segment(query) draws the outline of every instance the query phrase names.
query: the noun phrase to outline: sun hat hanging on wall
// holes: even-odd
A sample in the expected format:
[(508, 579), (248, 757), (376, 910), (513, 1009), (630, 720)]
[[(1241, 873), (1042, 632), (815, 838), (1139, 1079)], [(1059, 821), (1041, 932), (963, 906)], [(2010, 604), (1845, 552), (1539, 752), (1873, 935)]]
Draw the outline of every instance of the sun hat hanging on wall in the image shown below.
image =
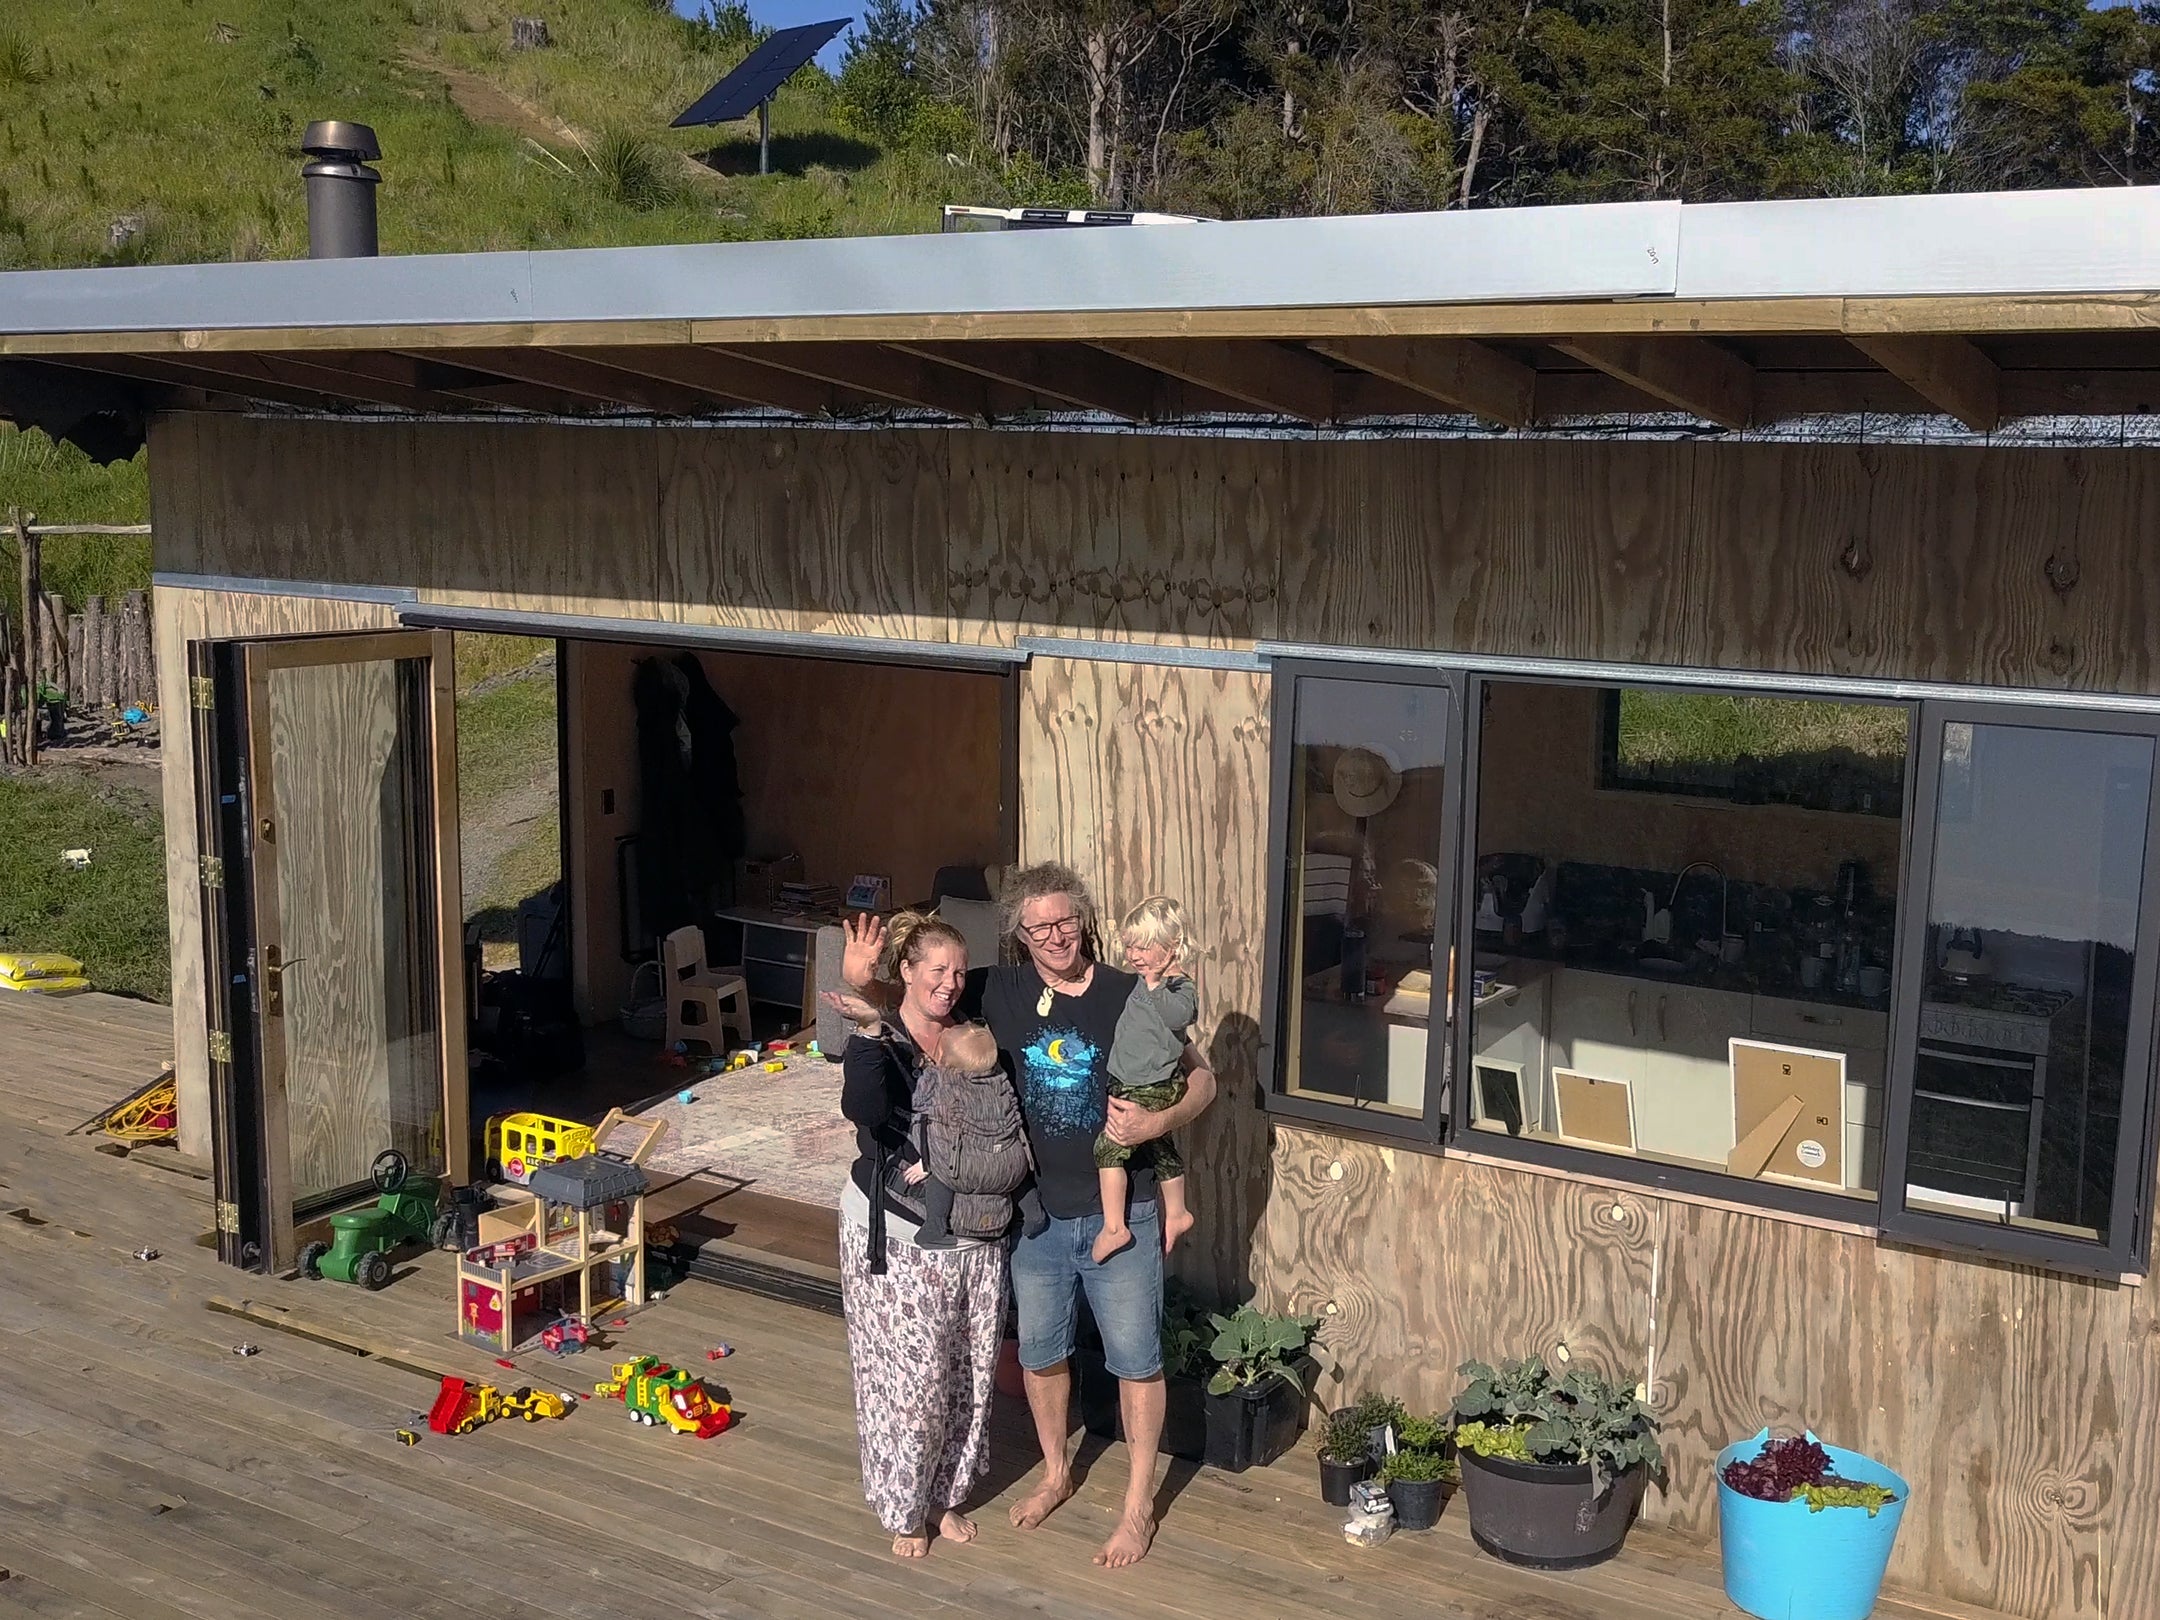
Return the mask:
[(1369, 817), (1385, 811), (1396, 799), (1401, 787), (1400, 769), (1381, 752), (1373, 748), (1355, 746), (1344, 749), (1335, 762), (1332, 781), (1333, 796), (1344, 812), (1354, 817)]

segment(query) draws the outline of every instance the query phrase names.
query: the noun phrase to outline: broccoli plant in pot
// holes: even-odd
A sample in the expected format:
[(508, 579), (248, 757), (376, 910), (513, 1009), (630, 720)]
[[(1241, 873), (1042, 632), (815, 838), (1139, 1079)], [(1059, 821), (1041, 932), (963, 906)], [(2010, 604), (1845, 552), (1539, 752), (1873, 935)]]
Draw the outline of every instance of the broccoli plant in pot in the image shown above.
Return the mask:
[(1618, 1552), (1650, 1478), (1664, 1473), (1657, 1419), (1634, 1392), (1584, 1368), (1556, 1379), (1541, 1358), (1531, 1357), (1494, 1367), (1472, 1360), (1458, 1370), (1468, 1382), (1454, 1402), (1455, 1438), (1473, 1538), (1482, 1549), (1506, 1561), (1541, 1568), (1573, 1568), (1601, 1562)]
[(1376, 1478), (1386, 1488), (1399, 1529), (1424, 1530), (1435, 1526), (1448, 1496), (1452, 1494), (1459, 1478), (1457, 1459), (1449, 1455), (1451, 1445), (1445, 1418), (1405, 1418), (1398, 1429), (1397, 1448), (1382, 1460)]
[(1316, 1368), (1308, 1352), (1320, 1320), (1316, 1316), (1269, 1315), (1248, 1302), (1231, 1315), (1210, 1318), (1216, 1334), (1208, 1349), (1216, 1367), (1206, 1386), (1206, 1463), (1232, 1472), (1263, 1465), (1281, 1456), (1295, 1443), (1304, 1426), (1309, 1386)]

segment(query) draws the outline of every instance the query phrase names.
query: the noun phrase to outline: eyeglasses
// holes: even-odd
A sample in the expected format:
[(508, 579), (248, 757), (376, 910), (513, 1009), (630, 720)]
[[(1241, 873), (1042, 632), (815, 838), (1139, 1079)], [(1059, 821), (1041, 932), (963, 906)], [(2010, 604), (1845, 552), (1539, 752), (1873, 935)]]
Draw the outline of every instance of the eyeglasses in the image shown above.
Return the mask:
[(1054, 940), (1075, 937), (1080, 931), (1080, 919), (1074, 914), (1040, 924), (1024, 926), (1018, 931), (1031, 943), (1046, 944)]

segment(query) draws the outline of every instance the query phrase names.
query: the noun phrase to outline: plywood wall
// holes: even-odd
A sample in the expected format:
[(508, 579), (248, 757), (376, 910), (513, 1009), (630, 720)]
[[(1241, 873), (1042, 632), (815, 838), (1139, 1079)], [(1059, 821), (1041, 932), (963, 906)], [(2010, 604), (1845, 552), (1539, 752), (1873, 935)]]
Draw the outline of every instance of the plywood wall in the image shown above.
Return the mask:
[[(1239, 646), (1256, 638), (2160, 694), (2160, 573), (2147, 558), (2160, 515), (2160, 460), (2153, 452), (1714, 444), (1153, 439), (1110, 435), (363, 426), (202, 418), (160, 423), (151, 452), (161, 568), (414, 586), (428, 597), (794, 630), (1004, 643), (1029, 632)], [(1202, 1009), (1226, 1096), (1189, 1142), (1202, 1225), (1180, 1266), (1196, 1281), (1331, 1312), (1328, 1341), (1345, 1389), (1376, 1382), (1437, 1405), (1464, 1355), (1555, 1351), (1650, 1380), (1673, 1444), (1674, 1485), (1652, 1514), (1707, 1535), (1714, 1449), (1766, 1421), (1806, 1422), (1895, 1462), (1917, 1485), (1892, 1575), (1902, 1585), (2043, 1620), (2160, 1616), (2160, 1331), (2152, 1291), (1907, 1250), (1871, 1238), (1270, 1123), (1257, 1107), (1270, 688), (1261, 674), (1037, 658), (1025, 672), (1021, 737), (1023, 854), (1073, 861), (1111, 907), (1155, 888), (1183, 894), (1202, 921)], [(232, 621), (161, 591), (161, 647)], [(181, 980), (181, 1052), (200, 1051)], [(176, 946), (189, 910), (175, 881)]]
[[(932, 899), (937, 871), (945, 866), (1003, 864), (1003, 677), (969, 672), (704, 651), (698, 655), (710, 683), (740, 718), (734, 738), (750, 855), (800, 854), (808, 881), (845, 887), (857, 872), (888, 876), (899, 904)], [(610, 1018), (627, 997), (629, 967), (621, 961), (615, 851), (617, 839), (638, 829), (641, 813), (633, 688), (636, 662), (653, 650), (619, 643), (573, 642), (570, 735), (574, 915), (579, 919), (577, 989), (581, 1013), (589, 1019)]]

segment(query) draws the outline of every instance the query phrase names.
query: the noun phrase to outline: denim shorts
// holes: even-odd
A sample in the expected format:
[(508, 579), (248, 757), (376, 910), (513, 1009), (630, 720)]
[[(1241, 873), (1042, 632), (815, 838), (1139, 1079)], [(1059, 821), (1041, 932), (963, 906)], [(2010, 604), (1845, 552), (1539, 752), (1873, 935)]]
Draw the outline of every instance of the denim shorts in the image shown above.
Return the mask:
[(1147, 1380), (1161, 1373), (1161, 1326), (1164, 1272), (1159, 1206), (1153, 1202), (1134, 1203), (1127, 1212), (1133, 1241), (1101, 1265), (1092, 1260), (1092, 1247), (1103, 1225), (1101, 1214), (1052, 1221), (1038, 1237), (1020, 1237), (1011, 1257), (1012, 1284), (1018, 1314), (1020, 1362), (1030, 1371), (1046, 1371), (1071, 1357), (1076, 1345), (1078, 1296), (1083, 1292), (1103, 1342), (1107, 1371), (1121, 1380)]

